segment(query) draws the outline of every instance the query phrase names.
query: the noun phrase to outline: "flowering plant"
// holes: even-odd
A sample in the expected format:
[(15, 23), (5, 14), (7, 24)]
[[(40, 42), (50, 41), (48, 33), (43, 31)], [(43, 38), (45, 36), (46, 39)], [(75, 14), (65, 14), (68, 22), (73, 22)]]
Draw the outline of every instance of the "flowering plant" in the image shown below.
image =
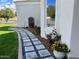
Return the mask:
[(61, 38), (60, 34), (59, 36), (58, 33), (57, 34), (56, 30), (52, 30), (52, 33), (46, 35), (48, 39), (56, 40), (60, 40)]
[(70, 50), (66, 44), (61, 44), (57, 42), (56, 42), (50, 46), (52, 46), (52, 50), (53, 49), (57, 51), (66, 53), (66, 54), (70, 52)]

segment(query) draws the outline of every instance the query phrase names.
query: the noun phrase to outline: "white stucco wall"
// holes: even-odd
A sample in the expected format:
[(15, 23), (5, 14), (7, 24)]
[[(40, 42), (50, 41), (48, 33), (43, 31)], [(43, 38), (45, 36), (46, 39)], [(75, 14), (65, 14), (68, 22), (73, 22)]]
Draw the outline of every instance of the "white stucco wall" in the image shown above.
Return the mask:
[(56, 8), (55, 12), (56, 10), (55, 15), (55, 27), (59, 35), (60, 33), (60, 22), (61, 10), (61, 0), (56, 0)]
[(60, 31), (62, 38), (62, 42), (68, 44), (69, 48), (70, 47), (71, 35), (72, 26), (73, 16), (73, 12), (74, 4), (74, 0), (61, 0), (61, 8), (60, 15), (61, 13), (60, 18)]
[[(56, 20), (58, 20), (59, 17), (60, 21), (57, 21), (56, 25), (60, 28), (57, 28), (57, 29), (60, 29), (60, 34), (61, 34), (62, 38), (61, 37), (63, 43), (66, 43), (71, 50), (71, 52), (69, 53), (69, 57), (74, 57), (79, 59), (79, 46), (78, 45), (79, 45), (79, 0), (61, 0), (61, 1), (60, 0), (58, 4), (62, 4), (55, 7), (61, 7), (57, 9), (58, 10), (56, 14), (59, 14), (60, 13), (60, 16), (57, 15), (58, 18)], [(57, 25), (57, 22), (59, 25)], [(61, 10), (59, 11), (59, 10)], [(59, 23), (58, 22), (59, 22)], [(60, 25), (60, 26), (59, 26)]]
[(17, 1), (21, 1), (32, 2), (40, 2), (40, 0), (12, 0), (16, 2)]
[(45, 19), (46, 21), (46, 15), (47, 17), (46, 12), (47, 14), (46, 7), (46, 1), (48, 0), (41, 0), (41, 37), (45, 38), (45, 31), (46, 23)]
[(74, 0), (74, 4), (75, 2), (74, 7), (73, 20), (72, 27), (71, 40), (71, 42), (70, 47), (72, 52), (70, 53), (71, 57), (77, 57), (79, 59), (79, 0)]
[(34, 17), (35, 21), (35, 25), (40, 26), (40, 3), (36, 2), (28, 2), (30, 3), (26, 2), (16, 2), (15, 5), (16, 3), (17, 16), (17, 26), (20, 27), (28, 27), (29, 26), (28, 23), (28, 18), (30, 17)]
[(74, 4), (74, 0), (59, 0), (61, 1), (57, 0), (56, 3), (56, 13), (55, 26), (57, 30), (57, 32), (62, 36), (61, 40), (62, 38), (62, 42), (68, 44), (69, 48), (70, 47), (71, 35), (72, 24), (73, 16), (73, 12)]
[[(70, 44), (71, 46), (71, 36), (72, 28), (73, 14), (74, 4), (74, 0), (61, 0), (61, 4), (60, 17), (60, 23), (59, 21), (60, 25), (60, 30), (61, 38), (62, 42), (67, 44), (70, 49), (71, 49)], [(71, 56), (70, 54), (69, 57)], [(58, 9), (57, 8), (57, 10), (58, 10)]]
[(46, 34), (49, 34), (51, 31), (52, 33), (52, 31), (54, 28), (54, 26), (52, 26), (48, 27), (47, 24), (47, 19), (46, 21), (47, 13), (47, 0), (41, 0), (41, 37), (48, 39), (46, 38)]

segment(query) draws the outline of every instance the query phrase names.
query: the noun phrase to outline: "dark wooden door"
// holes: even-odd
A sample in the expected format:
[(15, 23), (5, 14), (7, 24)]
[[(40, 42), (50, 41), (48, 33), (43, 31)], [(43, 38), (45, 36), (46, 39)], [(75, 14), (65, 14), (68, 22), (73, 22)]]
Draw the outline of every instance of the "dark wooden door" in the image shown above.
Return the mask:
[(28, 19), (29, 23), (29, 27), (34, 27), (35, 23), (34, 25), (35, 21), (34, 23), (34, 18), (33, 17), (29, 17)]

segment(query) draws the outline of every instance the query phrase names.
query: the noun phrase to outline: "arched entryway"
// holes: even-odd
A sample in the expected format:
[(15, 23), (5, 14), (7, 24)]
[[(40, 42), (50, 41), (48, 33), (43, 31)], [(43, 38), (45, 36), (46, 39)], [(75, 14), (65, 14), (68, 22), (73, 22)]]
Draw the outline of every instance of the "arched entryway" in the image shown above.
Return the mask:
[(35, 22), (33, 17), (29, 17), (28, 19), (29, 27), (34, 27), (35, 26)]

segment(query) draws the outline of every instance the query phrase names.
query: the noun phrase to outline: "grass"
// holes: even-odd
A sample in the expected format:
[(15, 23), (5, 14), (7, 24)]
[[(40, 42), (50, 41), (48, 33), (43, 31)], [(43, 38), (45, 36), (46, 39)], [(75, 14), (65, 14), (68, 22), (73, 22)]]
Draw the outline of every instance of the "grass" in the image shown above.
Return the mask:
[(18, 59), (18, 36), (16, 32), (8, 29), (10, 26), (15, 26), (15, 24), (0, 24), (0, 59)]

